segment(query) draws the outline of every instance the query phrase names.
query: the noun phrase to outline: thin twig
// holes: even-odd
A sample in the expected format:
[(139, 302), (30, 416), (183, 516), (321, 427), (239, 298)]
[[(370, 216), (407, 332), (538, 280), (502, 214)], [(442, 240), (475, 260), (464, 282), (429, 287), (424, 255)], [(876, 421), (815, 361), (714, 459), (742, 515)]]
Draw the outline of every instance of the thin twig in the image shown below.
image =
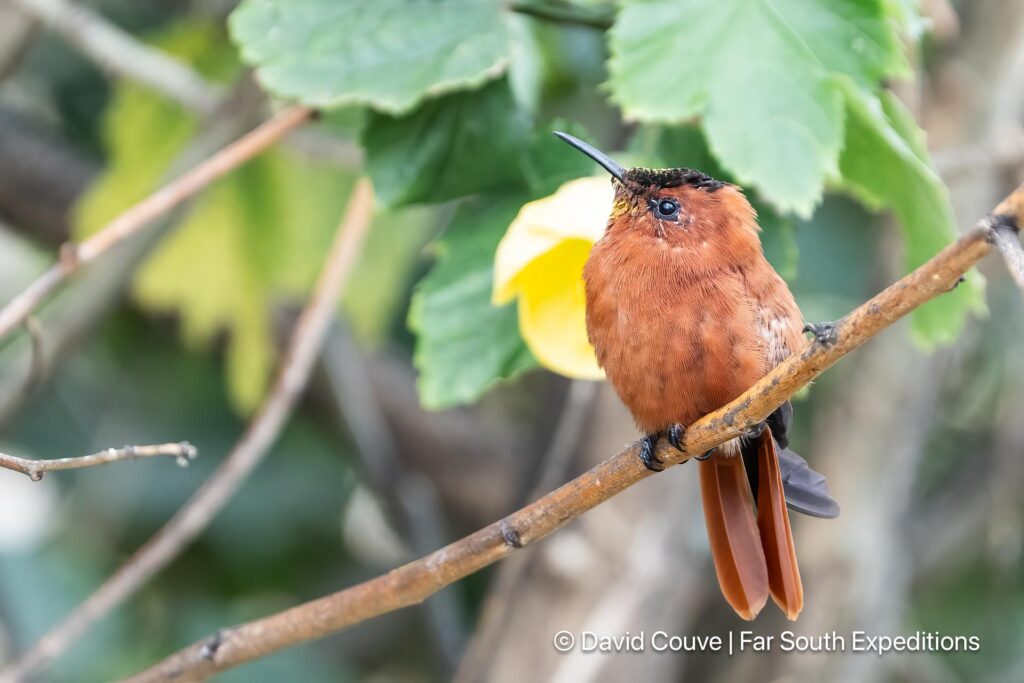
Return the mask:
[[(297, 643), (315, 639), (382, 614), (418, 603), (437, 591), (546, 536), (578, 516), (652, 474), (640, 461), (638, 441), (570, 482), (507, 517), (426, 556), (366, 582), (261, 619), (225, 629), (182, 650), (128, 680), (133, 682), (198, 680)], [(808, 342), (800, 352), (789, 357), (737, 399), (688, 426), (681, 452), (661, 441), (656, 455), (669, 466), (715, 447), (763, 422), (778, 406), (851, 351), (917, 307), (955, 287), (969, 268), (991, 251), (997, 225), (1018, 231), (1024, 223), (1024, 184), (973, 229), (924, 264), (832, 325), (830, 333)]]
[(185, 467), (197, 457), (197, 449), (188, 442), (142, 445), (144, 446), (128, 445), (118, 449), (110, 448), (91, 455), (43, 460), (29, 459), (0, 453), (0, 467), (25, 474), (35, 481), (41, 480), (45, 472), (61, 470), (85, 468), (127, 460), (164, 456), (175, 458), (179, 466)]
[(9, 0), (27, 14), (42, 22), (47, 28), (59, 34), (72, 45), (88, 57), (104, 71), (116, 77), (124, 77), (143, 84), (203, 114), (213, 113), (224, 95), (219, 87), (209, 84), (186, 64), (163, 52), (149, 47), (135, 40), (87, 7), (64, 0)]
[(45, 272), (5, 306), (0, 312), (0, 339), (5, 337), (28, 317), (55, 290), (70, 276), (127, 238), (137, 233), (151, 221), (175, 207), (233, 169), (252, 158), (308, 119), (313, 112), (310, 108), (294, 106), (285, 110), (122, 213), (98, 232), (80, 244), (65, 244), (58, 262)]
[(46, 366), (45, 347), (42, 328), (38, 319), (30, 315), (24, 322), (24, 327), (30, 339), (31, 358), (28, 372), (23, 385), (23, 392), (29, 396), (35, 393), (41, 383), (43, 377), (46, 373)]
[(156, 573), (177, 557), (192, 540), (198, 536), (231, 498), (274, 443), (307, 383), (338, 301), (369, 227), (373, 206), (373, 192), (366, 179), (357, 183), (328, 255), (315, 290), (294, 328), (271, 389), (256, 415), (223, 463), (177, 514), (89, 597), (22, 656), (0, 673), (0, 681), (21, 681), (57, 656), (86, 631), (89, 626), (125, 600)]

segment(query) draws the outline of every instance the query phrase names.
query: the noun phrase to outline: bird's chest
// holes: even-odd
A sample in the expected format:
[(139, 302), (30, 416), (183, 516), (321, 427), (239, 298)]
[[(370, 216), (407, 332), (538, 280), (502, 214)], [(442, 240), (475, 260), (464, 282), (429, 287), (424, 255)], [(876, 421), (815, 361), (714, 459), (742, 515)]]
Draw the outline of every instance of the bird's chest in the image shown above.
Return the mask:
[(764, 337), (759, 327), (758, 302), (749, 290), (742, 270), (688, 271), (669, 259), (623, 258), (607, 263), (597, 248), (585, 268), (588, 333), (598, 359), (621, 398), (631, 410), (639, 426), (646, 431), (658, 431), (677, 421), (685, 424), (735, 398), (767, 371)]

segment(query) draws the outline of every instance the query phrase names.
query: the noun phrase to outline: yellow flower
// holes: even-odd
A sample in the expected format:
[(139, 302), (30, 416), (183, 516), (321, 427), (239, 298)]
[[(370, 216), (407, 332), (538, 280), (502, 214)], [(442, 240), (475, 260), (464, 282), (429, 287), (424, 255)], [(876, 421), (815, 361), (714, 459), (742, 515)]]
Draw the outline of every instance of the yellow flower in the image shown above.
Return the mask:
[(591, 248), (604, 232), (613, 201), (613, 189), (607, 177), (587, 177), (568, 182), (550, 196), (524, 205), (499, 244), (495, 257), (493, 303), (501, 305), (518, 298), (519, 327), (525, 341), (541, 365), (568, 377), (593, 380), (605, 378), (586, 335), (584, 286), (582, 276), (583, 266)]

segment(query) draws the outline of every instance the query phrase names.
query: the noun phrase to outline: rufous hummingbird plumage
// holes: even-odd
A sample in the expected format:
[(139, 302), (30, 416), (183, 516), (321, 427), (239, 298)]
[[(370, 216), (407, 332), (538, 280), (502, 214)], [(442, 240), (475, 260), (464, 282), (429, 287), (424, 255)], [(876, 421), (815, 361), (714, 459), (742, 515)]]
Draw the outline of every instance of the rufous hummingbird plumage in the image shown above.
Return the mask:
[[(692, 169), (625, 169), (591, 145), (563, 133), (555, 134), (599, 163), (612, 175), (616, 194), (605, 233), (592, 249), (584, 268), (587, 331), (600, 366), (644, 433), (640, 458), (652, 471), (664, 468), (654, 451), (661, 436), (679, 449), (687, 425), (738, 397), (800, 346), (805, 325), (791, 292), (763, 254), (755, 212), (739, 188)], [(791, 620), (796, 618), (803, 606), (803, 591), (786, 506), (822, 518), (839, 514), (824, 479), (787, 447), (792, 408), (787, 402), (767, 420), (767, 426), (699, 457), (702, 498), (712, 556), (723, 595), (741, 617), (752, 620), (771, 596)]]

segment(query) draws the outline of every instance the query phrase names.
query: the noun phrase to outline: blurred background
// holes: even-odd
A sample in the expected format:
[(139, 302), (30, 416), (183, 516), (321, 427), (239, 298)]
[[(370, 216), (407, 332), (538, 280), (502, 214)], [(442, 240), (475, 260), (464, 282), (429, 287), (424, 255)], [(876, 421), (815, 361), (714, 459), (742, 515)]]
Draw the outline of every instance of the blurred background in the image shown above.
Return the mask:
[[(41, 673), (42, 681), (107, 680), (125, 676), (218, 629), (353, 585), (490, 523), (612, 454), (639, 435), (609, 385), (566, 378), (537, 367), (515, 328), (515, 306), (488, 312), (490, 261), (497, 241), (520, 205), (591, 169), (545, 138), (523, 171), (495, 173), (496, 159), (527, 144), (501, 132), (520, 125), (531, 142), (560, 123), (640, 164), (699, 164), (744, 181), (760, 209), (770, 256), (810, 321), (836, 319), (906, 272), (914, 243), (907, 211), (846, 169), (798, 202), (714, 143), (714, 111), (692, 111), (672, 124), (652, 115), (621, 86), (631, 24), (670, 3), (555, 2), (503, 3), (512, 56), (456, 94), (420, 96), (391, 107), (383, 98), (333, 96), (337, 106), (74, 280), (40, 313), (36, 352), (23, 332), (0, 343), (0, 451), (38, 459), (80, 455), (111, 446), (190, 440), (201, 455), (187, 470), (161, 460), (50, 474), (41, 482), (0, 470), (0, 662), (8, 661), (58, 622), (171, 517), (225, 457), (263, 396), (279, 350), (308, 293), (355, 178), (369, 172), (380, 207), (308, 390), (279, 442), (195, 544)], [(807, 606), (795, 625), (770, 606), (752, 626), (740, 621), (722, 600), (710, 562), (693, 467), (678, 467), (638, 484), (535, 546), (452, 586), (424, 603), (225, 673), (222, 680), (380, 681), (657, 680), (1018, 681), (1024, 679), (1024, 420), (1024, 303), (996, 258), (981, 263), (988, 314), (939, 311), (941, 334), (920, 334), (905, 320), (840, 362), (796, 402), (795, 448), (827, 475), (843, 513), (835, 521), (793, 517)], [(229, 0), (0, 1), (0, 300), (6, 302), (55, 259), (62, 242), (82, 238), (169, 178), (259, 122), (270, 106), (263, 89), (323, 105), (316, 94), (285, 86), (247, 35), (269, 2), (247, 2), (245, 22)], [(902, 79), (883, 78), (928, 138), (920, 155), (947, 186), (956, 228), (965, 230), (1024, 178), (1024, 1), (885, 2), (904, 63)], [(748, 627), (758, 632), (909, 634), (919, 630), (981, 637), (981, 652), (893, 654), (558, 654), (550, 644), (555, 632), (722, 634)], [(123, 41), (172, 56), (198, 76), (186, 98), (166, 94), (99, 53), (123, 50)], [(609, 38), (620, 65), (609, 88)], [(244, 62), (266, 67), (261, 88)], [(53, 18), (69, 7), (85, 9), (62, 24)], [(764, 120), (787, 105), (765, 101)], [(452, 178), (449, 164), (481, 183)], [(686, 62), (657, 67), (684, 73)]]

